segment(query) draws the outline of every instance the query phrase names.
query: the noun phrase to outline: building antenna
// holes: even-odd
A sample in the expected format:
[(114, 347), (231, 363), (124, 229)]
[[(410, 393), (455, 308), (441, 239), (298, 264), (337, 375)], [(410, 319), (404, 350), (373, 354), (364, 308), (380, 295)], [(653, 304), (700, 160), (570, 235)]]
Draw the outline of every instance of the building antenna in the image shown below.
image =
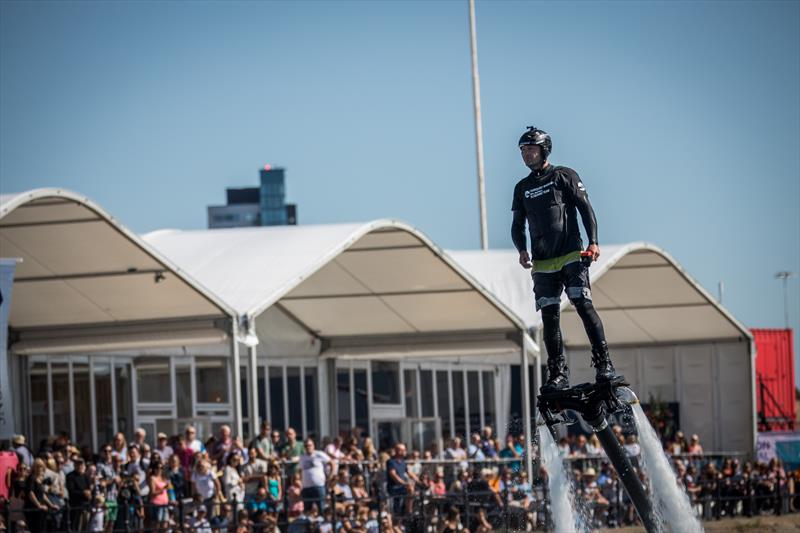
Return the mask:
[(782, 280), (784, 297), (784, 319), (785, 329), (789, 329), (788, 308), (788, 279), (794, 276), (794, 272), (785, 271), (781, 271), (776, 273), (774, 277)]
[(475, 16), (474, 0), (469, 0), (470, 37), (471, 53), (473, 97), (476, 141), (477, 161), (479, 206), (480, 216), (480, 227), (481, 249), (488, 250), (488, 237), (485, 198), (484, 160), (483, 156), (482, 125), (480, 101), (480, 88), (477, 59), (477, 46)]

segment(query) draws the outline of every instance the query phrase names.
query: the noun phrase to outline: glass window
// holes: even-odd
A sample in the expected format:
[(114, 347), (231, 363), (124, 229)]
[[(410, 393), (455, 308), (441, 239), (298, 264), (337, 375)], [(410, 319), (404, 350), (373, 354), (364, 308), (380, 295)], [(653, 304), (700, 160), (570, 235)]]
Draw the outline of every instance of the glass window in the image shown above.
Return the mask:
[(479, 377), (479, 371), (468, 371), (467, 374), (468, 398), (469, 412), (469, 432), (481, 432), (481, 407), (480, 400)]
[(484, 416), (485, 424), (492, 427), (496, 430), (495, 426), (496, 422), (496, 417), (494, 383), (494, 372), (490, 371), (482, 371), (483, 386)]
[(337, 369), (337, 400), (338, 428), (340, 433), (347, 433), (351, 427), (350, 381), (350, 374), (349, 369)]
[(88, 445), (92, 446), (92, 438), (91, 419), (92, 419), (90, 382), (88, 364), (82, 363), (73, 363), (72, 367), (73, 377), (73, 394), (72, 401), (74, 404), (74, 412), (76, 431), (75, 443), (80, 446)]
[(425, 417), (431, 417), (435, 416), (434, 409), (435, 405), (433, 395), (433, 374), (431, 370), (421, 370), (420, 373), (421, 398), (422, 416)]
[(373, 402), (377, 404), (400, 404), (399, 369), (399, 363), (393, 362), (372, 362), (372, 378)]
[(177, 410), (177, 414), (179, 418), (189, 418), (193, 416), (192, 408), (193, 398), (191, 387), (191, 367), (187, 365), (176, 366), (176, 388)]
[(310, 436), (316, 436), (318, 431), (317, 424), (317, 394), (316, 390), (317, 384), (317, 368), (306, 367), (304, 370), (305, 390), (305, 405), (307, 430)]
[(363, 369), (354, 369), (353, 374), (353, 379), (355, 399), (355, 426), (359, 428), (363, 431), (369, 433), (369, 419), (368, 390), (367, 371)]
[(453, 370), (451, 374), (452, 376), (452, 386), (453, 408), (454, 419), (455, 429), (454, 427), (455, 434), (462, 437), (462, 441), (466, 443), (468, 439), (467, 433), (466, 416), (466, 407), (464, 395), (464, 372), (461, 370)]
[(53, 363), (51, 366), (52, 377), (53, 407), (54, 430), (56, 434), (64, 433), (71, 435), (70, 394), (68, 379), (68, 363)]
[(270, 421), (272, 429), (285, 430), (286, 424), (284, 410), (283, 385), (283, 368), (279, 367), (269, 366), (269, 388), (270, 410)]
[(300, 379), (300, 368), (295, 366), (293, 367), (286, 367), (288, 394), (289, 418), (289, 425), (295, 429), (299, 439), (303, 436), (302, 413), (302, 399)]
[(31, 366), (29, 374), (31, 406), (30, 407), (32, 428), (32, 441), (29, 443), (32, 449), (38, 449), (39, 442), (45, 438), (50, 434), (49, 425), (49, 411), (47, 389), (47, 367), (46, 363), (36, 363)]
[(227, 361), (223, 358), (198, 358), (195, 359), (196, 379), (196, 397), (198, 403), (228, 403), (228, 378), (226, 366)]
[(140, 358), (136, 359), (138, 403), (171, 403), (172, 399), (171, 390), (171, 383), (169, 367), (169, 360), (166, 358)]
[[(250, 400), (248, 396), (248, 389), (247, 385), (248, 381), (247, 367), (240, 367), (240, 380), (241, 402), (242, 417), (246, 419), (249, 415), (249, 406)], [(249, 433), (245, 433), (246, 435)]]
[(131, 365), (127, 364), (114, 364), (117, 412), (117, 431), (121, 431), (126, 435), (131, 435), (133, 430), (132, 423), (133, 418), (132, 407)]
[(447, 371), (441, 370), (436, 372), (438, 415), (441, 420), (442, 434), (444, 438), (449, 438), (453, 436), (453, 429), (451, 425), (450, 412), (450, 400), (448, 375)]
[(419, 410), (417, 398), (417, 385), (416, 381), (417, 377), (417, 371), (414, 369), (406, 369), (404, 372), (404, 390), (405, 408), (406, 416), (415, 418), (419, 416)]
[(113, 438), (113, 421), (112, 406), (111, 383), (111, 369), (109, 363), (104, 363), (95, 362), (93, 365), (95, 389), (95, 401), (98, 445), (102, 445), (111, 442)]

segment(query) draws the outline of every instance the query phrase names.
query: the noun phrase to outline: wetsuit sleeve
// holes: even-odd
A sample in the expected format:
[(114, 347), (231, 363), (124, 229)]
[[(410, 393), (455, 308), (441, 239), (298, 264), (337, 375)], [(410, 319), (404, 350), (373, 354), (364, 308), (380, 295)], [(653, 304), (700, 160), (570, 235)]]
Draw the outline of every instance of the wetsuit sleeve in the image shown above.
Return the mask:
[(527, 241), (525, 233), (526, 213), (524, 208), (524, 204), (520, 195), (520, 188), (519, 185), (515, 187), (512, 203), (512, 212), (513, 214), (511, 230), (511, 235), (514, 245), (519, 252), (527, 251)]
[(577, 173), (573, 170), (568, 168), (564, 168), (563, 181), (564, 179), (564, 189), (575, 205), (580, 213), (586, 233), (588, 238), (589, 244), (598, 244), (597, 225), (595, 214), (591, 204), (585, 187)]

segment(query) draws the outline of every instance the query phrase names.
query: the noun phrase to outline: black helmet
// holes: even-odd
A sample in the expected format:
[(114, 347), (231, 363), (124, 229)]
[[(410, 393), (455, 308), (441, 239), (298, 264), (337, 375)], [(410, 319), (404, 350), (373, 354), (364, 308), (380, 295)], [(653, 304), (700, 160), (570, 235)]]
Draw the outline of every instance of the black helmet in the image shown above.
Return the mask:
[(519, 147), (526, 145), (536, 145), (540, 146), (543, 153), (544, 160), (547, 160), (552, 150), (552, 142), (550, 136), (544, 131), (539, 129), (534, 126), (529, 126), (527, 131), (519, 138)]

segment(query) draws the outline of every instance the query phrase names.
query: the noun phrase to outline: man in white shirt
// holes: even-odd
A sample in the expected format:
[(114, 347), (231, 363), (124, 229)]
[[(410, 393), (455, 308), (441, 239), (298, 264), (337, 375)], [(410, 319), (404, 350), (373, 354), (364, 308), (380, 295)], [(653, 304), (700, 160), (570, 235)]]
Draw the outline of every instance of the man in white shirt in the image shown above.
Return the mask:
[(316, 503), (320, 511), (324, 510), (326, 480), (327, 476), (325, 470), (326, 465), (330, 465), (331, 460), (329, 456), (323, 452), (316, 450), (314, 440), (309, 438), (305, 441), (304, 445), (305, 453), (299, 457), (299, 464), (302, 471), (302, 484), (303, 488), (301, 493), (307, 509), (310, 508), (311, 503)]
[(254, 442), (250, 447), (248, 453), (248, 461), (242, 468), (242, 476), (245, 483), (245, 500), (249, 501), (254, 498), (260, 485), (266, 486), (266, 478), (268, 467), (267, 461), (259, 457), (257, 445)]
[(185, 429), (185, 438), (186, 446), (190, 449), (195, 453), (205, 451), (205, 447), (202, 441), (197, 438), (196, 434), (196, 430), (194, 426), (189, 425)]

